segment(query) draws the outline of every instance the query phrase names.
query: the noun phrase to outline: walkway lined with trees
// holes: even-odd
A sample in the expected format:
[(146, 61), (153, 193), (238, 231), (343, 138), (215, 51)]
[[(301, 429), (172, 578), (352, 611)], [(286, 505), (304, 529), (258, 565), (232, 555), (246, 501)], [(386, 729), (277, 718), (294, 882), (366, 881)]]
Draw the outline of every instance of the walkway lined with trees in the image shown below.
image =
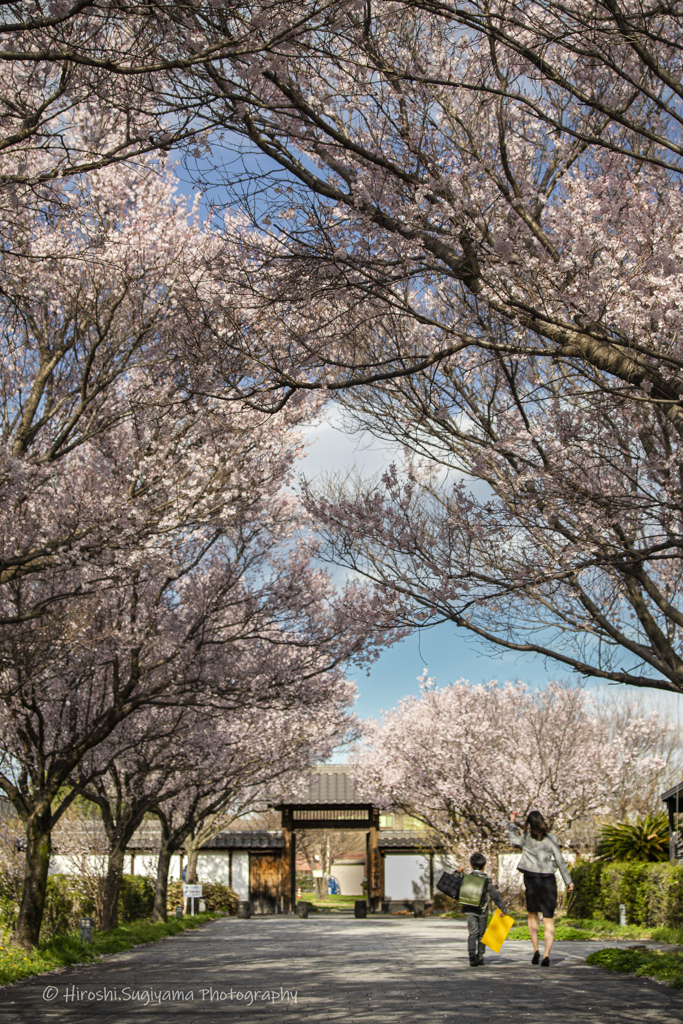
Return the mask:
[[(447, 920), (322, 918), (301, 921), (291, 917), (266, 917), (243, 922), (231, 917), (155, 945), (110, 958), (100, 965), (36, 979), (0, 992), (0, 1010), (5, 1024), (42, 1024), (57, 1019), (64, 1024), (96, 1020), (115, 1024), (151, 1024), (163, 1017), (174, 1024), (244, 1019), (252, 1023), (282, 1021), (396, 1024), (479, 1024), (483, 1020), (511, 1024), (528, 1024), (537, 1019), (540, 1006), (547, 1024), (679, 1024), (683, 1019), (683, 994), (650, 981), (626, 978), (586, 966), (583, 957), (602, 943), (558, 943), (551, 972), (531, 967), (528, 943), (511, 943), (483, 969), (472, 971), (467, 964), (465, 923)], [(116, 990), (121, 994), (125, 985), (136, 991), (192, 991), (195, 1000), (147, 1007), (142, 1002), (86, 1002), (88, 991)], [(297, 992), (297, 1003), (258, 1001), (249, 1008), (235, 993), (282, 990)], [(87, 996), (78, 1003), (64, 1003), (64, 993), (73, 987)], [(201, 989), (227, 993), (227, 999), (202, 1002)], [(41, 996), (49, 984), (60, 992), (53, 1002), (46, 1003)]]
[[(681, 12), (675, 3), (644, 8), (638, 0), (472, 0), (462, 7), (437, 0), (187, 0), (181, 3), (37, 2), (2, 4), (0, 21), (0, 790), (20, 824), (4, 846), (24, 863), (3, 879), (13, 943), (27, 951), (39, 943), (54, 830), (87, 804), (96, 809), (106, 851), (99, 925), (114, 929), (126, 847), (147, 815), (160, 822), (154, 918), (165, 918), (170, 858), (183, 847), (190, 879), (207, 832), (287, 790), (358, 731), (349, 672), (366, 669), (385, 647), (415, 630), (444, 623), (490, 649), (540, 655), (562, 672), (683, 695), (683, 250)], [(592, 827), (615, 789), (628, 791), (642, 769), (651, 790), (665, 759), (665, 728), (634, 713), (602, 734), (575, 689), (551, 684), (541, 698), (518, 686), (433, 690), (426, 681), (422, 696), (367, 732), (376, 753), (359, 760), (373, 806), (415, 814), (455, 852), (458, 842), (495, 847), (504, 813), (540, 803), (558, 832), (582, 817)], [(402, 453), (378, 480), (339, 475), (293, 486), (306, 430), (335, 403), (352, 430), (367, 430)], [(459, 704), (508, 706), (510, 741), (492, 726), (458, 729), (446, 707), (454, 694)], [(381, 884), (375, 821), (369, 827), (367, 896), (376, 903)], [(526, 717), (537, 727), (519, 762), (509, 752)], [(471, 744), (486, 750), (488, 765), (462, 755)], [(421, 769), (431, 755), (440, 762), (437, 780)], [(287, 844), (289, 903), (296, 864)], [(577, 722), (584, 746), (563, 742)]]

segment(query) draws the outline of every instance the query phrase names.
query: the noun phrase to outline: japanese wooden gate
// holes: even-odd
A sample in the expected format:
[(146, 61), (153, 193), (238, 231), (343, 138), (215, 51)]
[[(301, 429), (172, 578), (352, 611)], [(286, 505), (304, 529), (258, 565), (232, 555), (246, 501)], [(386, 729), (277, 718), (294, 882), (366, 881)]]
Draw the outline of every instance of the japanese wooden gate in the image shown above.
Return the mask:
[(282, 813), (282, 832), (284, 839), (281, 867), (281, 912), (289, 912), (296, 907), (296, 829), (333, 829), (337, 831), (357, 830), (366, 832), (367, 901), (370, 910), (379, 910), (383, 888), (382, 863), (379, 847), (379, 810), (357, 791), (345, 766), (325, 765), (315, 770), (306, 789), (300, 794), (286, 798), (281, 804), (273, 805)]

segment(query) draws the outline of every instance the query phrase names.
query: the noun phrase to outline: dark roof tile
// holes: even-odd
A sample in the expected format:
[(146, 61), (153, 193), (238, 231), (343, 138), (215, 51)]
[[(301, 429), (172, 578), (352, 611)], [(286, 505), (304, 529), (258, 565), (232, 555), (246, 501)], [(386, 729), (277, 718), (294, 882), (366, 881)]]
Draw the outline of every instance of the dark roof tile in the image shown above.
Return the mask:
[(349, 770), (345, 765), (323, 765), (317, 767), (312, 771), (308, 785), (302, 788), (298, 793), (284, 797), (277, 805), (287, 804), (295, 806), (310, 805), (352, 805), (367, 806), (371, 801), (356, 788)]

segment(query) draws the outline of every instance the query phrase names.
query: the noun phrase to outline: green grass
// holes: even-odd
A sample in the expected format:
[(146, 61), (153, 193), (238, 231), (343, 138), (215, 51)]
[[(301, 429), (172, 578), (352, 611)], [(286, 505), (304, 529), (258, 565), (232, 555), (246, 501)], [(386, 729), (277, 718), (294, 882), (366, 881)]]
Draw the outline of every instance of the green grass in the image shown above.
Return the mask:
[(26, 977), (47, 972), (70, 965), (89, 963), (97, 960), (103, 955), (124, 951), (143, 943), (149, 943), (201, 925), (224, 915), (218, 913), (207, 913), (152, 924), (148, 919), (135, 921), (108, 932), (94, 932), (92, 945), (82, 943), (78, 932), (57, 936), (49, 942), (41, 944), (31, 952), (7, 946), (0, 946), (0, 984), (5, 985)]
[[(556, 921), (555, 938), (561, 940), (624, 939), (622, 940), (635, 939), (642, 940), (654, 938), (653, 929), (645, 926), (633, 925), (622, 927), (614, 922), (602, 920), (558, 918)], [(520, 923), (515, 925), (510, 933), (509, 938), (522, 940), (529, 939), (529, 933), (527, 925), (523, 923), (520, 914)], [(544, 930), (542, 926), (539, 930), (539, 935), (543, 938)]]
[(332, 911), (348, 909), (353, 911), (356, 900), (364, 898), (361, 896), (328, 895), (327, 897), (318, 898), (315, 893), (309, 893), (303, 892), (301, 898), (301, 902), (307, 901), (310, 904), (320, 910)]
[(683, 953), (648, 950), (635, 950), (611, 948), (594, 951), (587, 958), (586, 962), (614, 972), (650, 978), (667, 983), (672, 988), (683, 989)]

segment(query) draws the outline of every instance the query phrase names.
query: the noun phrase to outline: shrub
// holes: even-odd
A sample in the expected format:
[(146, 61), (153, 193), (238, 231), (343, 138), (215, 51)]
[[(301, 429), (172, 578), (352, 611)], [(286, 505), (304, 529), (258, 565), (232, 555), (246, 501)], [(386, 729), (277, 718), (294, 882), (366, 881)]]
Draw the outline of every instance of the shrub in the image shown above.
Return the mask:
[(206, 905), (207, 911), (226, 911), (232, 914), (236, 914), (237, 910), (238, 895), (228, 886), (218, 883), (207, 883), (203, 885), (203, 892)]
[(456, 906), (455, 901), (450, 897), (443, 893), (435, 889), (433, 900), (432, 912), (436, 914), (447, 913), (455, 912)]
[(22, 878), (10, 872), (1, 872), (0, 877), (0, 939), (2, 939), (2, 934), (6, 929), (13, 930), (15, 926), (21, 897), (22, 885)]
[(669, 860), (669, 829), (667, 815), (663, 813), (655, 816), (649, 815), (635, 824), (622, 823), (604, 826), (599, 835), (598, 853), (601, 859), (612, 862), (634, 861), (639, 862), (664, 862)]
[(118, 909), (120, 921), (127, 923), (141, 918), (150, 917), (152, 912), (154, 901), (155, 887), (151, 879), (144, 876), (134, 875), (123, 875), (118, 900)]
[(619, 904), (625, 904), (628, 923), (671, 927), (677, 929), (683, 925), (683, 864), (637, 862), (611, 864), (603, 862), (577, 863), (572, 869), (572, 877), (576, 886), (576, 895), (571, 907), (572, 916), (579, 918), (599, 917), (603, 916), (612, 921), (619, 920)]
[[(234, 915), (237, 911), (238, 895), (231, 888), (220, 883), (203, 883), (203, 898), (206, 902), (207, 911), (226, 911)], [(183, 906), (183, 884), (180, 880), (168, 883), (167, 896), (167, 912), (173, 912), (177, 906)]]
[(47, 881), (44, 913), (41, 929), (41, 939), (49, 940), (59, 933), (66, 933), (78, 927), (78, 922), (81, 912), (81, 892), (77, 880), (69, 876), (59, 874), (49, 875)]
[(182, 907), (184, 902), (183, 895), (183, 884), (180, 880), (169, 882), (167, 886), (167, 912), (173, 912), (177, 906)]

